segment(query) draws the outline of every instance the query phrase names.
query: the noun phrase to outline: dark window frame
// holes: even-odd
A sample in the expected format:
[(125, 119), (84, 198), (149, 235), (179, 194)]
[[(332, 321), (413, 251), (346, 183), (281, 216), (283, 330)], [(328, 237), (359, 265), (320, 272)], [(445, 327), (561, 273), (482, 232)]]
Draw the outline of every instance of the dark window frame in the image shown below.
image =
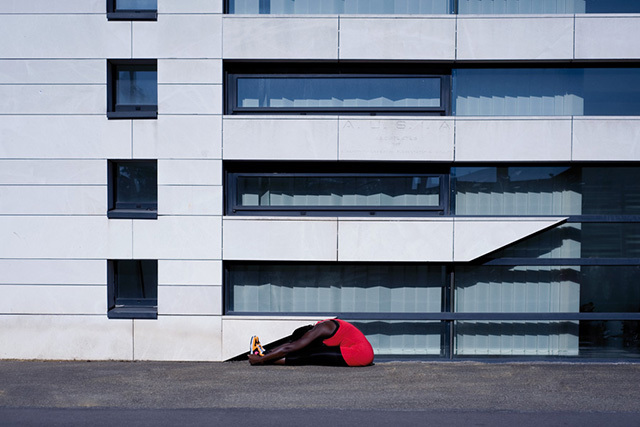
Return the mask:
[(157, 119), (158, 113), (158, 107), (157, 98), (155, 104), (127, 105), (119, 105), (117, 102), (117, 87), (116, 82), (118, 66), (154, 66), (156, 70), (156, 86), (157, 84), (157, 59), (109, 59), (107, 62), (107, 119)]
[[(292, 72), (274, 72), (271, 66), (267, 66), (264, 73), (225, 71), (225, 83), (226, 98), (225, 112), (232, 115), (245, 114), (262, 114), (266, 115), (283, 114), (348, 114), (371, 115), (420, 115), (443, 116), (451, 115), (451, 73), (425, 72), (417, 73), (409, 68), (406, 73), (386, 72), (385, 67), (380, 67), (380, 73), (365, 73), (360, 71), (358, 67), (346, 66), (342, 69), (330, 68), (325, 73), (318, 73), (315, 66), (306, 69), (295, 66)], [(440, 106), (436, 107), (312, 107), (289, 108), (267, 107), (239, 107), (237, 100), (237, 80), (240, 78), (325, 78), (329, 79), (334, 78), (435, 78), (440, 79)]]
[[(293, 215), (308, 216), (377, 216), (381, 217), (390, 216), (439, 216), (448, 215), (450, 203), (449, 178), (447, 174), (442, 171), (442, 167), (437, 165), (430, 165), (425, 171), (417, 169), (413, 171), (407, 172), (407, 165), (398, 166), (391, 164), (375, 164), (365, 165), (345, 162), (339, 165), (321, 162), (312, 164), (303, 162), (292, 164), (276, 163), (272, 164), (243, 162), (238, 163), (225, 162), (225, 215), (250, 216), (289, 216)], [(439, 178), (440, 194), (438, 206), (297, 206), (243, 206), (238, 203), (238, 178), (243, 176), (282, 177), (360, 177), (364, 176), (377, 177), (412, 177), (417, 175), (427, 177), (435, 177)]]
[(107, 291), (108, 307), (107, 316), (111, 319), (157, 319), (157, 312), (158, 298), (118, 298), (118, 286), (119, 278), (118, 271), (120, 262), (135, 262), (140, 263), (140, 271), (142, 270), (141, 263), (155, 263), (155, 286), (158, 287), (157, 260), (107, 260)]
[(156, 177), (157, 175), (157, 160), (139, 159), (127, 159), (123, 160), (115, 159), (110, 159), (107, 164), (108, 174), (108, 209), (107, 214), (108, 218), (119, 219), (157, 219), (157, 184), (156, 187), (156, 203), (145, 202), (139, 203), (123, 203), (117, 201), (117, 187), (118, 165), (125, 163), (139, 163), (144, 162), (156, 164)]
[(130, 9), (117, 9), (117, 0), (107, 0), (107, 19), (111, 21), (157, 21), (157, 9), (144, 10)]

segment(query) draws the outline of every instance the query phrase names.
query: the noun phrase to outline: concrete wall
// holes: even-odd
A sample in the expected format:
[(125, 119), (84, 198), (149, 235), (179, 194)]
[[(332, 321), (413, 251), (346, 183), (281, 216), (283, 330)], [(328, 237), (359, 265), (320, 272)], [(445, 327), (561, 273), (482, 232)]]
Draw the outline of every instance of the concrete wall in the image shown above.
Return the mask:
[[(0, 33), (4, 40), (0, 50), (0, 273), (0, 358), (93, 359), (221, 360), (222, 333), (222, 156), (222, 2), (160, 0), (158, 22), (112, 22), (106, 20), (104, 0), (68, 0), (57, 2), (32, 0), (3, 2), (0, 6)], [(158, 120), (106, 120), (106, 60), (112, 58), (158, 58)], [(158, 259), (158, 320), (120, 320), (107, 318), (107, 259)], [(158, 220), (107, 219), (107, 159), (158, 159)]]

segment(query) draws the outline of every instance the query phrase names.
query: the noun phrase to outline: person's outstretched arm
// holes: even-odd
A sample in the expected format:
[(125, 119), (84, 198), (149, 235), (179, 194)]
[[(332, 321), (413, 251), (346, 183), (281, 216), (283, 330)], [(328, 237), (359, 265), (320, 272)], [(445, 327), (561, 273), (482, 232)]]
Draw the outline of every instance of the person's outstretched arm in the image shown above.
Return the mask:
[(297, 340), (290, 343), (283, 344), (268, 352), (263, 356), (249, 354), (249, 360), (252, 365), (274, 362), (285, 357), (289, 353), (299, 350), (307, 346), (317, 339), (331, 336), (337, 327), (333, 322), (325, 322), (319, 323)]

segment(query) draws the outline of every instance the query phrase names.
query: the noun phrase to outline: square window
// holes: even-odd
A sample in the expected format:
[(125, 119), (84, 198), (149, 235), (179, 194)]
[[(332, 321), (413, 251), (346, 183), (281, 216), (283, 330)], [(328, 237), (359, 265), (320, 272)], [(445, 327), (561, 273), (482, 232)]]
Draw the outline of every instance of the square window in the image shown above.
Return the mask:
[(108, 265), (108, 318), (120, 318), (157, 319), (157, 301), (158, 267), (157, 260), (109, 260)]
[(157, 0), (107, 0), (107, 20), (157, 20)]
[(108, 162), (109, 202), (109, 209), (107, 213), (109, 218), (151, 219), (157, 219), (157, 160), (112, 160)]
[(109, 60), (107, 70), (108, 87), (107, 96), (107, 117), (111, 119), (157, 119), (157, 60)]

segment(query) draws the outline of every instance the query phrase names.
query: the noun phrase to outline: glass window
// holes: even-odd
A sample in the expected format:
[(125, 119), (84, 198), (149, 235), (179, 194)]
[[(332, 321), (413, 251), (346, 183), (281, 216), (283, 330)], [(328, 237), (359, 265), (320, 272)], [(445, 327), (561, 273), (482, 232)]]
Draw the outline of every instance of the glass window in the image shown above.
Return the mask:
[(558, 259), (567, 258), (581, 259), (597, 258), (626, 259), (640, 258), (640, 225), (636, 222), (625, 223), (621, 222), (599, 223), (594, 222), (576, 223), (571, 222), (560, 225), (501, 250), (493, 257), (497, 259), (504, 257), (509, 258)]
[(113, 218), (144, 218), (153, 219), (157, 218), (157, 160), (111, 160), (109, 164), (109, 206), (108, 217)]
[(444, 94), (446, 89), (441, 76), (369, 76), (357, 75), (347, 76), (329, 75), (321, 76), (277, 75), (266, 76), (231, 75), (230, 79), (233, 96), (230, 101), (230, 113), (269, 112), (346, 112), (351, 111), (375, 113), (394, 112), (415, 112), (430, 113), (442, 115), (446, 114), (446, 105)]
[(554, 322), (550, 321), (534, 321), (530, 322), (520, 321), (515, 322), (463, 321), (455, 321), (454, 354), (458, 356), (579, 356), (579, 322), (573, 321)]
[(451, 12), (450, 0), (379, 0), (373, 1), (351, 0), (228, 0), (228, 12), (234, 14), (447, 14)]
[(227, 0), (227, 7), (228, 13), (235, 14), (449, 14), (455, 9), (460, 14), (563, 14), (586, 13), (640, 13), (640, 5), (637, 0), (480, 0), (297, 0)]
[(157, 289), (158, 277), (156, 260), (113, 260), (108, 263), (109, 272), (108, 277), (109, 318), (157, 318)]
[(457, 0), (459, 14), (563, 14), (586, 13), (640, 13), (640, 3), (636, 0), (547, 0), (543, 1), (539, 0)]
[(232, 188), (228, 205), (230, 214), (255, 213), (270, 213), (300, 211), (307, 213), (327, 214), (336, 212), (366, 215), (387, 211), (397, 213), (405, 211), (413, 213), (421, 211), (442, 213), (445, 207), (442, 194), (443, 180), (440, 175), (409, 175), (339, 174), (246, 174), (239, 173), (230, 175)]
[(610, 167), (546, 166), (518, 166), (512, 167), (455, 167), (451, 169), (452, 187), (454, 194), (454, 210), (456, 215), (640, 215), (640, 168), (615, 166)]
[(640, 313), (640, 266), (594, 265), (566, 266), (480, 266), (460, 267), (455, 270), (455, 312), (463, 313)]
[(108, 67), (109, 75), (108, 82), (109, 86), (108, 97), (108, 118), (157, 118), (157, 61), (127, 60), (118, 61), (111, 60)]
[(110, 20), (157, 20), (157, 0), (107, 0), (107, 18)]
[(460, 116), (543, 116), (640, 115), (640, 68), (586, 68), (564, 69), (458, 69), (453, 71), (454, 91), (454, 114)]
[(157, 10), (157, 0), (115, 0), (115, 8), (118, 10)]
[(375, 320), (351, 321), (359, 330), (363, 332), (373, 347), (376, 358), (387, 356), (397, 357), (402, 356), (414, 357), (419, 356), (441, 356), (446, 350), (443, 345), (443, 332), (446, 327), (442, 322), (428, 321)]
[(228, 301), (228, 311), (235, 314), (250, 313), (406, 313), (439, 312), (441, 307), (444, 272), (442, 267), (432, 267), (424, 265), (384, 264), (316, 264), (294, 263), (287, 264), (271, 263), (233, 263), (227, 265)]
[(588, 358), (640, 358), (640, 321), (636, 320), (610, 321), (581, 321), (579, 333), (580, 351), (580, 356)]

